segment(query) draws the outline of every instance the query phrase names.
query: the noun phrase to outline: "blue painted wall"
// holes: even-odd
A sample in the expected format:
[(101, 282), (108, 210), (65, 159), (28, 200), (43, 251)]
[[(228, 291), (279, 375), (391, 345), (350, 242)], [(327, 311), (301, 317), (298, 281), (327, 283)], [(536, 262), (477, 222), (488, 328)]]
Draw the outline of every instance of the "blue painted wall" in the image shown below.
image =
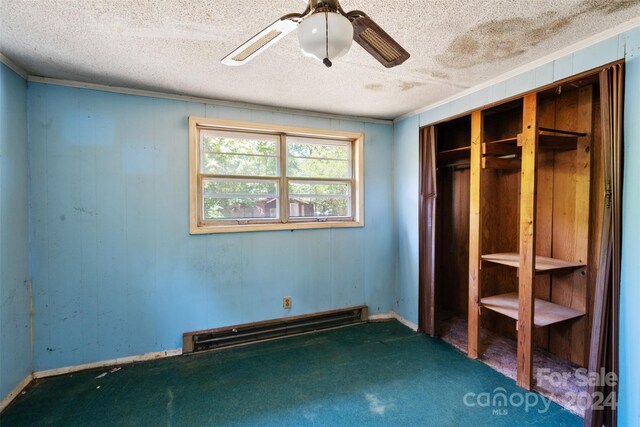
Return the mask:
[(0, 63), (0, 400), (16, 387), (31, 371), (30, 297), (28, 286), (24, 283), (28, 278), (28, 162), (27, 131), (27, 86), (24, 80), (4, 65)]
[(640, 189), (640, 78), (640, 28), (632, 30), (582, 50), (461, 98), (400, 121), (396, 123), (394, 149), (396, 156), (394, 179), (397, 195), (395, 207), (397, 300), (395, 308), (399, 314), (417, 323), (418, 289), (418, 186), (418, 128), (542, 86), (622, 58), (627, 60), (625, 100), (625, 176), (623, 220), (623, 264), (621, 316), (620, 375), (620, 426), (640, 426), (640, 368), (637, 361), (640, 357), (640, 343), (635, 336), (640, 326), (640, 310), (636, 309), (640, 298), (640, 266), (637, 261), (640, 256), (640, 200), (638, 196)]
[(620, 426), (640, 426), (640, 366), (638, 362), (640, 358), (640, 341), (637, 336), (640, 325), (640, 311), (637, 306), (640, 300), (640, 230), (640, 149), (640, 28), (626, 34), (626, 72), (624, 133), (625, 143), (624, 152), (623, 233), (620, 330)]
[[(336, 120), (129, 95), (35, 83), (28, 86), (31, 183), (32, 268), (35, 309), (35, 370), (43, 370), (181, 347), (182, 332), (367, 304), (373, 313), (389, 312), (393, 300), (392, 155), (393, 126), (389, 125)], [(189, 115), (365, 132), (365, 228), (219, 234), (189, 236), (188, 187), (188, 120)], [(282, 296), (293, 297), (293, 309), (288, 312), (282, 308)]]
[(394, 169), (395, 173), (394, 186), (394, 223), (395, 237), (394, 242), (396, 259), (395, 310), (406, 319), (418, 324), (418, 230), (419, 154), (418, 150), (419, 130), (419, 119), (417, 115), (395, 123), (394, 160)]

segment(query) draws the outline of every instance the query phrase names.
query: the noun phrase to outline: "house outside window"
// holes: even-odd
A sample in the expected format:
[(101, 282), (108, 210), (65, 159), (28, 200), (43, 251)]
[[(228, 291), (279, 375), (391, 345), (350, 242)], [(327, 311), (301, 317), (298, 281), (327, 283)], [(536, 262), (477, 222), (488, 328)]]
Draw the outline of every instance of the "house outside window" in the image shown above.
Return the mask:
[(190, 154), (190, 234), (316, 228), (359, 227), (364, 226), (363, 197), (363, 152), (364, 134), (357, 133), (190, 117), (189, 122)]

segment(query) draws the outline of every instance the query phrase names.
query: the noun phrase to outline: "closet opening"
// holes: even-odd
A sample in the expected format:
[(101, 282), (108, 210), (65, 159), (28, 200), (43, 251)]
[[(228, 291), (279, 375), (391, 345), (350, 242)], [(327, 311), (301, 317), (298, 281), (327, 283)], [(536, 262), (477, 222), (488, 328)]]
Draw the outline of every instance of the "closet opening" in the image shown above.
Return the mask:
[[(515, 380), (522, 387), (537, 391), (583, 417), (590, 391), (577, 372), (594, 366), (594, 323), (600, 335), (598, 304), (603, 292), (597, 286), (602, 274), (603, 237), (609, 232), (604, 228), (610, 173), (606, 162), (612, 149), (606, 142), (613, 117), (602, 112), (621, 102), (608, 94), (606, 103), (601, 102), (603, 79), (606, 68), (531, 94), (426, 127), (421, 131), (420, 296), (420, 328), (433, 336), (437, 336)], [(572, 374), (560, 384), (544, 376), (547, 372)]]

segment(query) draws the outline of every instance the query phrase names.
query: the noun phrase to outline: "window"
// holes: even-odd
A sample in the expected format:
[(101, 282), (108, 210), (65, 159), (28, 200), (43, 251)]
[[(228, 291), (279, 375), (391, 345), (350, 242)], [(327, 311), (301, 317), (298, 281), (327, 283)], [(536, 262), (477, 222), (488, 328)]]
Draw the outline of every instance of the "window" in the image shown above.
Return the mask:
[(190, 143), (190, 228), (192, 234), (310, 228), (353, 227), (363, 226), (363, 134), (236, 122), (191, 117), (189, 121)]

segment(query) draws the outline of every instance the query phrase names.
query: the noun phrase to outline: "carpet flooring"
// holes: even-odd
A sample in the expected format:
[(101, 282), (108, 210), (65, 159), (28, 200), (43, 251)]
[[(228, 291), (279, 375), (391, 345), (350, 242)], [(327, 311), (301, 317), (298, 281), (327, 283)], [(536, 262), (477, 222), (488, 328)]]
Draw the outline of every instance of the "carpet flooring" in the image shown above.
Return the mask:
[(478, 361), (471, 360), (447, 343), (412, 331), (396, 321), (359, 325), (216, 351), (124, 366), (112, 374), (108, 368), (36, 381), (0, 417), (0, 426), (181, 426), (356, 426), (577, 426), (582, 425), (582, 419), (535, 393), (529, 393), (515, 385), (513, 381)]

